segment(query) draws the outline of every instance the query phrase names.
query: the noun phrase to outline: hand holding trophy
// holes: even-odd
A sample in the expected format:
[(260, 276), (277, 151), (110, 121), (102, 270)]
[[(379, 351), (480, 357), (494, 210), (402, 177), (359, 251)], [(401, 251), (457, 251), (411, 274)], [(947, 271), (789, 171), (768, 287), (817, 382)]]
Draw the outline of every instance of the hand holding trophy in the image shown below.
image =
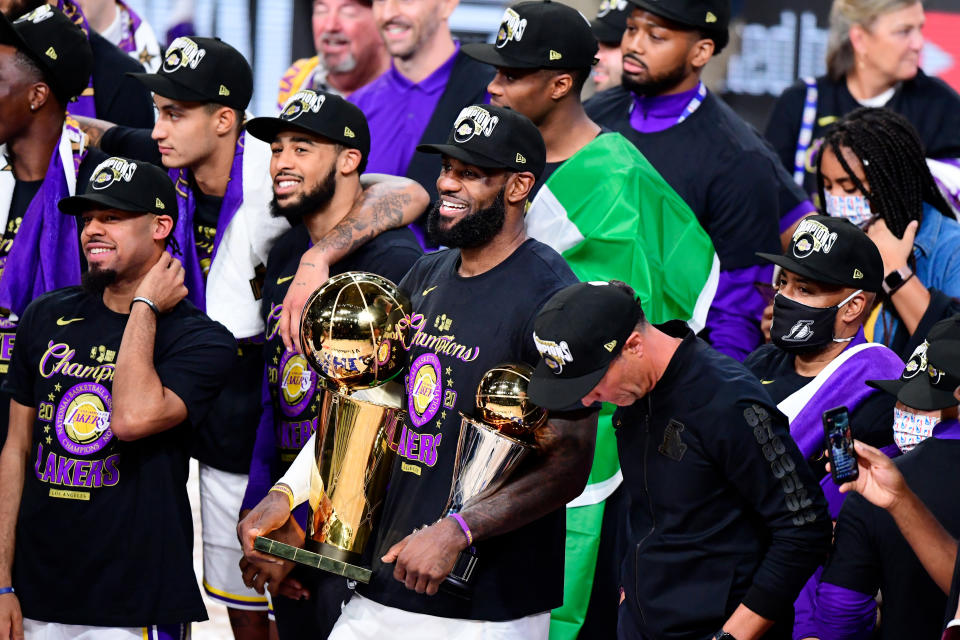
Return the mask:
[(410, 309), (409, 301), (392, 282), (373, 273), (346, 272), (330, 279), (308, 299), (301, 321), (301, 348), (312, 368), (322, 376), (326, 386), (316, 434), (305, 545), (303, 549), (262, 537), (256, 538), (255, 549), (364, 582), (370, 581), (371, 571), (361, 560), (386, 492), (405, 412), (396, 407), (351, 397), (351, 393), (376, 387), (403, 373), (407, 362), (400, 321)]

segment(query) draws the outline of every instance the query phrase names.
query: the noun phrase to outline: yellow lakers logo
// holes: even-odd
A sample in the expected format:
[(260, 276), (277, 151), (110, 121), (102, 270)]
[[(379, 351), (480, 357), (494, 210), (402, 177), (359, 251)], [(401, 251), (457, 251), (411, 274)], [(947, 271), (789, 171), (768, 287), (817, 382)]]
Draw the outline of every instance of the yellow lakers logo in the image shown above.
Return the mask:
[(425, 414), (436, 396), (438, 381), (437, 371), (432, 364), (426, 364), (417, 371), (412, 387), (411, 394), (411, 400), (417, 415), (421, 416)]
[(280, 385), (284, 399), (290, 405), (297, 404), (310, 391), (311, 385), (311, 377), (312, 373), (307, 364), (306, 360), (301, 355), (295, 355), (288, 360), (284, 366)]
[(101, 398), (94, 393), (83, 393), (75, 398), (68, 407), (63, 424), (66, 435), (74, 442), (78, 444), (87, 444), (98, 439), (110, 426), (110, 413), (106, 408)]

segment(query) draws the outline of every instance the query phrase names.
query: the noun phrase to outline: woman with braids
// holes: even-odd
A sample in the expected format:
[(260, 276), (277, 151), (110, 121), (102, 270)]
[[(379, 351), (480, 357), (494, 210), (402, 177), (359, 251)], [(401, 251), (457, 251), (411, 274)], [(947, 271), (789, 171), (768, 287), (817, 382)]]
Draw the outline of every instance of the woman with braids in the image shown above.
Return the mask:
[(832, 0), (827, 50), (827, 75), (817, 78), (804, 78), (785, 91), (776, 103), (765, 133), (784, 165), (816, 203), (816, 156), (825, 134), (838, 119), (860, 107), (884, 107), (904, 115), (919, 133), (932, 167), (945, 192), (951, 194), (951, 205), (956, 207), (960, 170), (955, 159), (960, 158), (960, 96), (940, 79), (928, 77), (919, 67), (920, 52), (924, 43), (922, 32), (925, 16), (922, 2), (915, 0)]
[(862, 108), (841, 119), (825, 138), (817, 165), (817, 189), (827, 214), (845, 217), (865, 230), (880, 251), (884, 268), (883, 294), (864, 328), (868, 339), (886, 344), (906, 360), (938, 320), (960, 312), (960, 227), (934, 180), (924, 158), (924, 150), (917, 133), (904, 117), (886, 109)]

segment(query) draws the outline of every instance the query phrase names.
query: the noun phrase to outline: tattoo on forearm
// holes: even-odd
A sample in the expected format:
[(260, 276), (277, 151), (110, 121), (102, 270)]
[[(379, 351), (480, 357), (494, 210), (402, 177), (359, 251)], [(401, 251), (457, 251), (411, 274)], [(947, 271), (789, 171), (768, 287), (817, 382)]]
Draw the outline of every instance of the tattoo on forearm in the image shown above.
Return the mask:
[(509, 532), (533, 521), (562, 506), (579, 494), (585, 484), (593, 458), (597, 419), (595, 411), (568, 419), (553, 418), (537, 432), (537, 457), (515, 471), (514, 476), (508, 483), (491, 496), (471, 506), (462, 513), (469, 523), (475, 539), (483, 539)]
[(101, 139), (105, 132), (116, 125), (107, 121), (88, 117), (76, 116), (76, 119), (80, 125), (81, 130), (87, 135), (87, 146), (100, 148)]
[(365, 192), (363, 197), (349, 214), (315, 245), (322, 251), (332, 250), (347, 255), (374, 237), (387, 230), (398, 227), (402, 223), (404, 207), (410, 204), (411, 196), (405, 192), (390, 192), (378, 195), (378, 191), (384, 191), (375, 184)]

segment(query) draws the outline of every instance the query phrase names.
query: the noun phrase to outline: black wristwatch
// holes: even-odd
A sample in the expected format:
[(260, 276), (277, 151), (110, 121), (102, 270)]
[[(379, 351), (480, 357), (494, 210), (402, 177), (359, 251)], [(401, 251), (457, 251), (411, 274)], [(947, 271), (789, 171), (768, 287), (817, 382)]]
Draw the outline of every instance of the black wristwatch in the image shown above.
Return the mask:
[(891, 296), (895, 292), (914, 276), (914, 273), (909, 266), (903, 266), (893, 271), (884, 278), (882, 285), (882, 289), (887, 296)]
[(722, 629), (713, 636), (713, 640), (736, 640), (736, 638), (731, 634)]

